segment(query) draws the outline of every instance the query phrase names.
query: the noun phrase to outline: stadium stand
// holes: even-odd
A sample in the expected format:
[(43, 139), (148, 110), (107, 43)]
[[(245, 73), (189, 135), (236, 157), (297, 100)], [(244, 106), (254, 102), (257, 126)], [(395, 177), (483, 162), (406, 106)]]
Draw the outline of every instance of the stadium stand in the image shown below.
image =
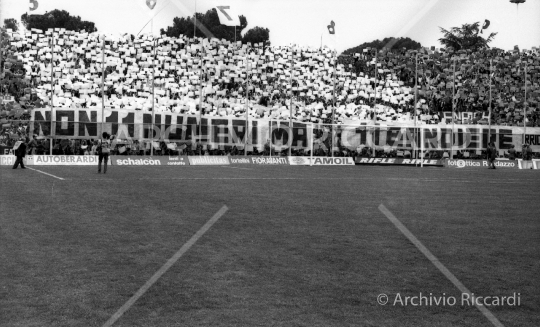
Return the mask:
[[(3, 105), (2, 119), (21, 118), (29, 109), (49, 106), (51, 95), (51, 59), (53, 59), (53, 106), (65, 108), (80, 108), (101, 107), (102, 57), (105, 64), (105, 107), (115, 110), (130, 109), (150, 111), (152, 107), (152, 76), (155, 72), (155, 112), (199, 113), (199, 104), (203, 102), (203, 115), (245, 117), (246, 81), (249, 81), (249, 117), (257, 118), (289, 119), (290, 93), (293, 97), (293, 118), (298, 121), (332, 123), (333, 86), (335, 81), (335, 123), (341, 123), (352, 120), (365, 120), (410, 122), (414, 116), (415, 52), (402, 50), (374, 52), (369, 49), (349, 57), (342, 56), (335, 66), (335, 53), (328, 48), (286, 47), (267, 47), (262, 44), (243, 44), (214, 39), (157, 37), (142, 35), (105, 36), (94, 33), (77, 32), (58, 29), (44, 31), (34, 29), (21, 33), (8, 32), (10, 40), (5, 67), (7, 73), (2, 81), (2, 92), (11, 95), (15, 101)], [(455, 123), (488, 124), (490, 64), (492, 59), (492, 124), (522, 126), (525, 118), (528, 126), (538, 126), (540, 114), (538, 104), (540, 97), (539, 76), (540, 58), (538, 49), (506, 51), (493, 49), (473, 53), (469, 51), (452, 52), (431, 48), (418, 51), (418, 98), (416, 114), (422, 123), (435, 124), (444, 121), (444, 112), (452, 112), (453, 66), (455, 62), (455, 99), (457, 112), (467, 112)], [(22, 77), (27, 85), (23, 88), (12, 83), (10, 77)], [(525, 102), (525, 75), (527, 79), (527, 97)], [(523, 115), (523, 105), (527, 105), (527, 117)]]

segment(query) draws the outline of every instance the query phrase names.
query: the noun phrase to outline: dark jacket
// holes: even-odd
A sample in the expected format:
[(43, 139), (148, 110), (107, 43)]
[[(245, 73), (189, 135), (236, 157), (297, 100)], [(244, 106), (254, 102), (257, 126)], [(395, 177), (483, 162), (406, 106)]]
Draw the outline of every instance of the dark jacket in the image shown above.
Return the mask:
[(20, 144), (18, 148), (15, 152), (15, 155), (18, 157), (25, 157), (27, 148), (26, 142), (25, 144), (24, 142)]
[(523, 159), (526, 160), (532, 160), (532, 150), (530, 146), (527, 146), (523, 151)]
[(488, 145), (486, 149), (487, 155), (487, 159), (490, 160), (494, 160), (496, 157), (496, 148), (490, 145)]
[(488, 151), (489, 157), (491, 160), (495, 160), (497, 155), (497, 150), (495, 146), (490, 146), (490, 150), (489, 153)]

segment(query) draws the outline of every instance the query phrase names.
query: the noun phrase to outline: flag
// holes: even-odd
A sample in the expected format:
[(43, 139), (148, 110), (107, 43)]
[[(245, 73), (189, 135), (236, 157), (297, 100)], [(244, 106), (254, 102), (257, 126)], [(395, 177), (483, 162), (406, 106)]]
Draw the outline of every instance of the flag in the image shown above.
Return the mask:
[[(159, 7), (158, 0), (136, 0), (135, 2), (149, 18), (153, 19), (159, 10), (163, 9), (164, 6), (161, 6), (161, 9), (157, 7)], [(163, 4), (163, 2), (160, 3)]]
[(157, 3), (157, 0), (146, 0), (146, 4), (149, 9), (152, 10), (154, 9)]
[(237, 15), (233, 8), (232, 10), (230, 5), (217, 5), (215, 7), (218, 14), (219, 20), (222, 25), (231, 26), (239, 26), (240, 24), (240, 20), (238, 14)]
[(17, 150), (22, 143), (22, 141), (18, 141), (14, 144), (13, 149), (13, 150)]
[(480, 29), (480, 34), (482, 34), (483, 30), (487, 29), (490, 25), (490, 21), (486, 19), (484, 22), (484, 23), (481, 30)]
[(334, 21), (331, 21), (330, 25), (327, 26), (329, 33), (333, 35), (335, 34), (335, 25)]
[(47, 3), (47, 1), (51, 1), (49, 0), (29, 0), (29, 4), (28, 13), (30, 15), (41, 15), (45, 14), (45, 11), (43, 5), (44, 2)]
[(330, 23), (330, 25), (327, 25), (328, 30), (329, 34), (328, 39), (328, 47), (333, 50), (336, 50), (337, 48), (337, 38), (335, 28), (335, 22), (332, 20)]

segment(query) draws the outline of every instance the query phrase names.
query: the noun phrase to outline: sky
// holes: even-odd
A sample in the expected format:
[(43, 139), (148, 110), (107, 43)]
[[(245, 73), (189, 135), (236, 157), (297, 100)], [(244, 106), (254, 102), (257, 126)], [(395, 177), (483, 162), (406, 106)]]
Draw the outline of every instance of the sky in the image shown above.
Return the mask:
[[(327, 25), (334, 20), (337, 39), (337, 48), (340, 52), (363, 43), (387, 37), (408, 37), (426, 46), (442, 47), (438, 41), (441, 36), (439, 26), (448, 29), (465, 23), (482, 22), (487, 18), (491, 23), (488, 32), (499, 32), (491, 46), (510, 50), (517, 44), (522, 50), (540, 46), (540, 0), (529, 0), (519, 6), (506, 0), (216, 0), (159, 0), (151, 12), (146, 5), (146, 0), (36, 0), (44, 10), (61, 9), (87, 20), (95, 23), (99, 33), (114, 34), (125, 33), (136, 34), (140, 32), (159, 34), (159, 29), (171, 26), (174, 17), (192, 16), (194, 11), (205, 12), (217, 5), (229, 5), (237, 13), (246, 16), (248, 23), (247, 29), (257, 26), (268, 28), (270, 32), (270, 40), (275, 46), (295, 44), (316, 47), (329, 43)], [(28, 10), (28, 0), (0, 0), (0, 19), (14, 18), (20, 21), (20, 16)]]

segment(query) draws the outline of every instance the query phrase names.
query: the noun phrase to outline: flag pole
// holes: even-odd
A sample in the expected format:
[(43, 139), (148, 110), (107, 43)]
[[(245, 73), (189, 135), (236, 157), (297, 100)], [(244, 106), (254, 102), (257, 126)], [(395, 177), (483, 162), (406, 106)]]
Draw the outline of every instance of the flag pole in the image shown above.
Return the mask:
[(272, 143), (273, 145), (272, 138), (272, 121), (270, 117), (269, 124), (269, 156), (272, 157)]
[[(377, 66), (377, 61), (378, 51), (375, 47), (375, 67), (374, 71), (375, 77), (375, 92), (373, 109), (375, 112), (376, 108), (377, 90), (378, 79), (377, 74), (378, 69)], [(375, 142), (375, 121), (374, 123), (373, 121), (374, 129), (373, 127), (373, 132), (372, 143), (373, 147), (372, 149), (373, 157), (376, 157)], [(376, 111), (374, 117), (374, 118), (376, 122)]]
[(155, 38), (153, 43), (154, 47), (154, 56), (152, 66), (152, 118), (151, 139), (151, 154), (149, 155), (153, 156), (154, 152), (154, 148), (153, 144), (154, 138), (155, 118), (155, 67), (156, 63), (155, 62), (156, 58), (156, 54), (155, 50), (156, 46), (156, 40)]
[(201, 55), (200, 65), (201, 65), (200, 73), (199, 86), (199, 121), (198, 128), (199, 132), (198, 133), (199, 137), (199, 141), (201, 144), (201, 148), (202, 146), (202, 121), (203, 101), (203, 97), (202, 82), (204, 77), (203, 70), (203, 60), (204, 46), (203, 44)]
[[(268, 131), (269, 137), (269, 155), (271, 158), (272, 154), (272, 146), (273, 142), (272, 137), (272, 117), (271, 119), (270, 114), (268, 114), (269, 122), (269, 133)], [(272, 69), (274, 65), (272, 63)], [(269, 99), (270, 100), (271, 96)]]
[(336, 52), (336, 57), (334, 62), (333, 77), (333, 83), (332, 108), (332, 115), (331, 136), (331, 144), (330, 146), (331, 156), (334, 157), (334, 139), (335, 109), (335, 89), (336, 69), (337, 58), (337, 54)]
[(314, 165), (313, 164), (313, 152), (314, 134), (314, 124), (315, 123), (311, 122), (311, 132), (310, 151), (310, 166)]
[(413, 158), (417, 158), (417, 127), (417, 102), (418, 86), (417, 81), (418, 83), (418, 52), (416, 52), (415, 57), (415, 83), (414, 104), (413, 112), (414, 122), (414, 143), (413, 154)]
[(244, 155), (247, 156), (248, 135), (249, 121), (248, 123), (249, 115), (248, 117), (249, 105), (248, 103), (249, 99), (249, 79), (248, 74), (249, 56), (246, 56), (246, 92), (245, 117), (245, 125), (244, 146)]
[(455, 118), (455, 98), (454, 100), (455, 94), (455, 59), (453, 59), (453, 75), (452, 94), (452, 124), (451, 143), (451, 152), (450, 159), (453, 159), (454, 157), (453, 151), (454, 139)]
[(197, 5), (197, 0), (195, 0), (195, 4), (194, 19), (194, 40), (196, 36), (196, 31), (197, 19), (196, 15)]
[[(270, 121), (269, 133), (270, 147), (270, 158), (272, 155), (272, 147), (273, 143), (272, 130), (272, 119), (269, 115)], [(272, 75), (274, 74), (276, 66), (275, 57), (273, 57), (272, 64)], [(272, 93), (271, 95), (270, 93), (270, 99), (274, 98), (273, 97)]]
[[(0, 67), (3, 67), (1, 66), (3, 59), (3, 53), (4, 52), (0, 51)], [(4, 83), (0, 83), (0, 93), (3, 94), (3, 89), (2, 84)], [(0, 106), (4, 105), (3, 104), (3, 97), (0, 96)], [(2, 33), (0, 33), (0, 44), (2, 44)], [(28, 14), (27, 15), (28, 17)]]
[(527, 130), (526, 122), (526, 118), (527, 112), (526, 108), (527, 104), (527, 66), (525, 63), (524, 68), (524, 88), (525, 86), (524, 95), (523, 114), (524, 117), (523, 118), (524, 122), (523, 123), (524, 128), (523, 139), (523, 144), (525, 143), (526, 139), (526, 128)]
[(291, 59), (290, 63), (291, 67), (290, 74), (290, 80), (289, 82), (291, 95), (290, 96), (289, 119), (289, 139), (290, 145), (288, 151), (288, 155), (292, 157), (293, 136), (292, 112), (293, 100), (292, 84), (293, 70), (293, 66), (294, 62), (293, 59), (294, 53), (294, 49), (295, 48), (291, 47)]
[(488, 117), (489, 121), (488, 134), (488, 143), (492, 142), (491, 141), (491, 128), (492, 108), (492, 73), (493, 75), (492, 68), (492, 59), (490, 59), (489, 79), (489, 113)]
[(421, 154), (420, 156), (421, 164), (421, 168), (423, 168), (424, 158), (425, 154), (424, 153), (424, 135), (422, 127), (419, 128), (420, 132), (420, 143), (421, 141), (420, 150)]
[(102, 42), (102, 77), (101, 86), (102, 100), (102, 118), (101, 131), (101, 135), (103, 135), (104, 129), (104, 118), (105, 120), (104, 113), (104, 108), (105, 104), (104, 99), (104, 61), (105, 41), (105, 37), (103, 37)]
[(54, 108), (53, 104), (54, 94), (54, 74), (53, 70), (54, 62), (54, 30), (51, 35), (51, 94), (50, 101), (51, 111), (50, 115), (51, 123), (50, 135), (51, 139), (50, 146), (50, 155), (53, 155), (54, 139), (54, 134), (53, 136), (54, 128), (54, 123), (53, 118)]

